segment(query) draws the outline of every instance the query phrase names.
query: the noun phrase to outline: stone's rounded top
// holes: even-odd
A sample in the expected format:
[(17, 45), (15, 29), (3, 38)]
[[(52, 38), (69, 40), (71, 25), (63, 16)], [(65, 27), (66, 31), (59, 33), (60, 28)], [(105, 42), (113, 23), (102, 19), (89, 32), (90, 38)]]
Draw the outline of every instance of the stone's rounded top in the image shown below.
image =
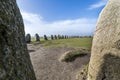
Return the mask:
[(120, 0), (109, 0), (107, 1), (116, 2), (120, 2)]

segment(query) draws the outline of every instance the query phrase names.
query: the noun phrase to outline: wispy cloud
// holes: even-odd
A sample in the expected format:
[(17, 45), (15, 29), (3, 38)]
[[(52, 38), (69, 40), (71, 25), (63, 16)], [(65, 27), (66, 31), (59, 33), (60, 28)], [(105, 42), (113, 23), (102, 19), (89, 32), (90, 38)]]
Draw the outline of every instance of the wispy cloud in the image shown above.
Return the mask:
[(87, 9), (91, 10), (99, 8), (105, 5), (106, 5), (106, 4), (108, 0), (100, 0), (100, 1), (94, 4), (90, 5), (91, 6)]
[(87, 18), (82, 18), (71, 20), (63, 20), (51, 22), (44, 21), (44, 18), (37, 14), (25, 12), (23, 11), (21, 12), (24, 20), (25, 25), (25, 29), (26, 33), (30, 33), (31, 35), (35, 35), (33, 34), (37, 33), (42, 36), (42, 35), (46, 34), (47, 35), (55, 34), (59, 34), (74, 35), (92, 35), (94, 31), (96, 23), (96, 18), (89, 19)]

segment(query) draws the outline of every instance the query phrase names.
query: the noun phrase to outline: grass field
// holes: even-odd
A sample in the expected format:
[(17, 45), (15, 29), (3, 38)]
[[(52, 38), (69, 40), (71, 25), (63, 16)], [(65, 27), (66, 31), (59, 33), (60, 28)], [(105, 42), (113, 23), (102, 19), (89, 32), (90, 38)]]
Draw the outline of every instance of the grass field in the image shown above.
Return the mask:
[[(71, 47), (80, 48), (89, 49), (90, 51), (92, 43), (92, 38), (70, 38), (68, 39), (63, 39), (55, 40), (51, 40), (49, 39), (48, 41), (44, 41), (42, 38), (40, 44), (41, 44), (46, 47), (52, 47), (65, 46)], [(33, 39), (32, 39), (33, 41), (35, 40)], [(35, 43), (35, 45), (36, 45), (36, 44)]]

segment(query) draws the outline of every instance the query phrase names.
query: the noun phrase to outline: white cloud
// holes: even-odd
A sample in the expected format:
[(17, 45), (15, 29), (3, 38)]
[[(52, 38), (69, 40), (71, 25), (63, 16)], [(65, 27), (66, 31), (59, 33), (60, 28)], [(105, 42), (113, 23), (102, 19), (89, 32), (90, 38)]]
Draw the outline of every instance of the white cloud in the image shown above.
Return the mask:
[(102, 7), (102, 6), (106, 5), (106, 4), (108, 0), (100, 0), (99, 2), (91, 5), (88, 9), (90, 10)]
[(96, 23), (96, 19), (95, 18), (91, 19), (86, 18), (82, 18), (71, 20), (63, 20), (51, 22), (44, 21), (44, 20), (40, 15), (32, 13), (30, 13), (22, 11), (21, 13), (22, 13), (23, 18), (25, 26), (25, 29), (26, 33), (30, 33), (31, 35), (35, 35), (33, 34), (37, 33), (41, 36), (45, 35), (43, 34), (49, 35), (54, 34), (52, 35), (56, 34), (60, 34), (73, 35), (92, 35), (94, 31)]

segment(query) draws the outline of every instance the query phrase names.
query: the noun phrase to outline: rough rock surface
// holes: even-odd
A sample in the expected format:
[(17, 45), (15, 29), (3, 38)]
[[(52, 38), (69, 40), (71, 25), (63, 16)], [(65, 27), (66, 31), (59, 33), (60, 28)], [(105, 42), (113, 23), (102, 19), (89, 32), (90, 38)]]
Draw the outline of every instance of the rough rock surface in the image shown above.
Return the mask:
[(0, 80), (36, 80), (35, 77), (32, 65), (30, 59), (27, 49), (26, 42), (25, 44), (24, 28), (23, 21), (19, 10), (16, 3), (16, 0), (0, 0)]
[(120, 78), (120, 71), (119, 66), (120, 68), (120, 0), (109, 0), (108, 3), (101, 13), (98, 21), (96, 30), (95, 35), (93, 41), (92, 49), (92, 53), (89, 66), (88, 76), (88, 80), (119, 80)]

